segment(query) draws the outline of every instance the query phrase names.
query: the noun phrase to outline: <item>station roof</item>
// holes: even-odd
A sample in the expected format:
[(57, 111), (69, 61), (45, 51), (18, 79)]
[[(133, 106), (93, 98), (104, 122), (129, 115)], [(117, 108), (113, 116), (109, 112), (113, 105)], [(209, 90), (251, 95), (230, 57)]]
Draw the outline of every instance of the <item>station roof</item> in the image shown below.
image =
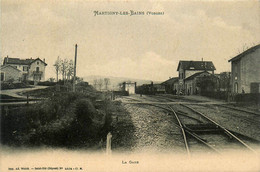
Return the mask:
[(185, 70), (207, 70), (211, 71), (216, 70), (216, 69), (213, 63), (211, 62), (213, 61), (179, 61), (178, 67), (177, 70), (178, 72), (181, 66), (183, 66), (181, 67)]
[(211, 74), (209, 72), (205, 71), (201, 72), (199, 72), (192, 75), (184, 79), (187, 80), (192, 80), (196, 77), (204, 73)]
[(179, 78), (177, 77), (173, 77), (161, 83), (163, 85), (171, 84), (177, 82)]
[(259, 48), (260, 48), (260, 44), (259, 44), (255, 46), (250, 48), (242, 53), (234, 57), (227, 62), (230, 62), (238, 60), (244, 56), (251, 53), (255, 51)]

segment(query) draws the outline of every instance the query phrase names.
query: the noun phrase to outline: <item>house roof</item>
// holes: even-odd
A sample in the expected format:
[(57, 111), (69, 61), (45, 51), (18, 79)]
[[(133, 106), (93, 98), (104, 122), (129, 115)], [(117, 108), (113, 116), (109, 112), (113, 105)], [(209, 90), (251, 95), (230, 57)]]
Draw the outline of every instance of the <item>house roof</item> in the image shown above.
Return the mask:
[(255, 46), (250, 48), (247, 50), (236, 56), (229, 60), (227, 61), (229, 62), (232, 61), (230, 62), (238, 60), (244, 56), (251, 53), (255, 51), (259, 48), (260, 48), (260, 44), (259, 44)]
[(47, 64), (39, 58), (38, 58), (34, 60), (30, 63), (36, 62), (34, 61), (39, 60), (43, 63), (44, 63), (45, 66), (47, 66)]
[(20, 70), (10, 65), (2, 65), (0, 68), (1, 70), (8, 67), (12, 68), (20, 72), (22, 72)]
[(34, 62), (34, 61), (39, 60), (45, 64), (46, 67), (47, 65), (47, 64), (39, 58), (35, 59), (25, 59), (15, 58), (5, 57), (4, 60), (4, 64), (12, 64), (25, 65), (29, 65)]
[(211, 74), (209, 72), (205, 71), (201, 72), (199, 72), (192, 75), (184, 79), (186, 80), (184, 81), (188, 80), (192, 80), (196, 77), (204, 73), (206, 73)]
[(186, 70), (209, 70), (213, 71), (211, 70), (216, 70), (216, 69), (213, 63), (211, 62), (213, 61), (179, 61), (179, 62), (178, 66), (177, 71), (179, 71), (181, 65), (183, 69)]
[(171, 84), (177, 82), (179, 78), (177, 77), (173, 77), (161, 83), (163, 85)]

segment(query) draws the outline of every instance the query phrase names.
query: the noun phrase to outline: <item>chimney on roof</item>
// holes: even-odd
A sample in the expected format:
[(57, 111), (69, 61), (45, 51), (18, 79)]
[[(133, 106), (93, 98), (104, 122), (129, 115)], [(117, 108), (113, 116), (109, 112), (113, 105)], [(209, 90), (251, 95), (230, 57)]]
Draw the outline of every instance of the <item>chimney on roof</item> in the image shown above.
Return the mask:
[(45, 58), (43, 60), (45, 63)]
[(8, 54), (6, 58), (7, 59), (6, 62), (8, 62)]
[(202, 60), (203, 62), (203, 57)]

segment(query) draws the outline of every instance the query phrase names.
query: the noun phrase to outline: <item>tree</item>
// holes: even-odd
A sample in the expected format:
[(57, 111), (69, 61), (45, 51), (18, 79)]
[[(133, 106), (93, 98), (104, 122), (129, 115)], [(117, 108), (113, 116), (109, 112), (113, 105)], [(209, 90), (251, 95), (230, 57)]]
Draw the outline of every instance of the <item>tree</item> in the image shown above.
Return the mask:
[(70, 60), (68, 64), (67, 71), (67, 79), (69, 80), (73, 77), (74, 71), (74, 65), (73, 60)]
[(76, 76), (76, 80), (75, 78), (77, 84), (78, 83), (84, 82), (83, 78), (79, 77)]
[(119, 83), (118, 85), (118, 89), (122, 91), (123, 90), (123, 86), (124, 84), (123, 83)]
[(68, 65), (68, 60), (66, 59), (62, 60), (61, 61), (61, 66), (60, 70), (62, 74), (63, 81), (65, 82), (67, 73)]
[(93, 85), (96, 90), (97, 88), (97, 86), (98, 80), (96, 79), (93, 80)]
[(220, 73), (220, 89), (224, 91), (230, 91), (231, 89), (230, 83), (232, 82), (230, 82), (231, 78), (231, 73), (229, 72), (224, 72)]
[(104, 78), (104, 81), (105, 89), (108, 90), (108, 85), (110, 85), (110, 79), (108, 78)]
[(58, 79), (60, 78), (58, 78), (60, 70), (61, 70), (61, 60), (59, 59), (59, 55), (57, 59), (58, 60), (56, 60), (54, 65), (56, 74), (56, 80), (58, 83)]
[(100, 91), (101, 91), (103, 84), (103, 79), (99, 79), (97, 82), (97, 85)]

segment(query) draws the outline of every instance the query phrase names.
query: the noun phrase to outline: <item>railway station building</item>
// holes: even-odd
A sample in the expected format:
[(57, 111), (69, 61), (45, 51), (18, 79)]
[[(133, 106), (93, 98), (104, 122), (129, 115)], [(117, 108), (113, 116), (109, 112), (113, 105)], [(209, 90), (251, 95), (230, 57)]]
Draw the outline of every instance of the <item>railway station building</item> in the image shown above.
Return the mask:
[[(178, 67), (177, 70), (179, 72), (178, 87), (177, 94), (182, 94), (195, 93), (196, 91), (195, 85), (190, 83), (191, 82), (191, 78), (194, 79), (197, 74), (198, 73), (205, 72), (210, 74), (214, 74), (214, 72), (216, 69), (212, 61), (205, 61), (201, 60), (203, 61), (179, 61)], [(193, 77), (191, 76), (196, 75)], [(187, 78), (192, 77), (189, 79)]]
[(233, 93), (260, 93), (260, 44), (250, 48), (242, 53), (236, 56), (229, 60), (230, 63), (231, 61), (231, 83), (232, 87), (231, 89)]
[(178, 89), (178, 84), (175, 83), (178, 83), (178, 79), (180, 78), (176, 77), (173, 77), (171, 78), (170, 78), (167, 80), (161, 83), (161, 85), (164, 85), (165, 87), (165, 92), (170, 94), (174, 94), (175, 92), (175, 95)]
[(209, 92), (216, 91), (217, 87), (219, 83), (219, 80), (217, 76), (206, 71), (202, 71), (204, 72), (199, 72), (192, 75), (184, 79), (185, 85), (185, 94), (190, 95), (202, 94), (206, 92)]

